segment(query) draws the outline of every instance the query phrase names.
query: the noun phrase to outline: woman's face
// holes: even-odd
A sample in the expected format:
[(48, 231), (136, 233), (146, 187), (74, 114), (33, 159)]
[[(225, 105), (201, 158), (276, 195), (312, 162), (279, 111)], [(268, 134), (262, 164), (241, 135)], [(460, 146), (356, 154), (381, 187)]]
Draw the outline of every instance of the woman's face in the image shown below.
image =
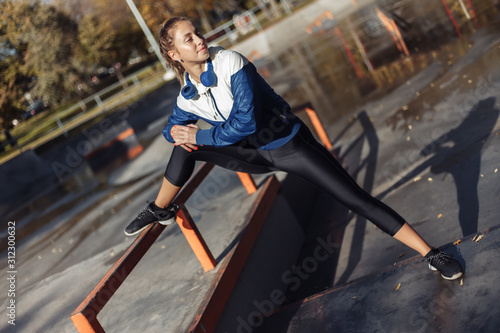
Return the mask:
[(198, 29), (194, 27), (190, 21), (181, 21), (176, 26), (173, 40), (175, 49), (170, 52), (172, 52), (171, 57), (177, 61), (180, 59), (184, 62), (196, 62), (194, 63), (204, 62), (209, 56), (207, 44), (205, 39)]

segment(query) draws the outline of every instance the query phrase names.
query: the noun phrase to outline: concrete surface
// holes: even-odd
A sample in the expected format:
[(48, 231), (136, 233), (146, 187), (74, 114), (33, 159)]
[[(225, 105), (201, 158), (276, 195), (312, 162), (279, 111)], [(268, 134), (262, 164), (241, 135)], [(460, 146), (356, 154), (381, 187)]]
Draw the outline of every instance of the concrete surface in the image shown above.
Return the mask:
[(466, 264), (466, 274), (460, 279), (453, 281), (446, 281), (435, 272), (431, 272), (420, 257), (410, 258), (400, 263), (394, 268), (390, 268), (354, 281), (344, 286), (314, 295), (302, 301), (287, 305), (269, 317), (255, 332), (271, 332), (275, 333), (288, 332), (408, 332), (499, 332), (500, 322), (500, 307), (498, 303), (499, 290), (496, 281), (499, 275), (500, 259), (498, 254), (500, 250), (500, 228), (483, 232), (484, 238), (478, 242), (471, 241), (473, 237), (466, 238), (458, 245), (449, 244), (443, 248), (445, 252), (454, 253), (455, 257)]
[[(497, 331), (499, 287), (494, 282), (499, 275), (498, 264), (500, 173), (500, 122), (498, 115), (500, 108), (500, 37), (496, 29), (481, 29), (462, 40), (453, 42), (467, 45), (466, 51), (449, 62), (437, 59), (429, 66), (415, 73), (392, 89), (376, 93), (356, 101), (356, 106), (346, 110), (332, 109), (338, 119), (327, 122), (327, 131), (343, 164), (362, 186), (402, 214), (431, 245), (439, 246), (463, 239), (457, 248), (468, 266), (463, 287), (459, 281), (449, 283), (428, 271), (412, 251), (381, 232), (316, 189), (291, 175), (280, 175), (282, 194), (291, 212), (304, 234), (304, 242), (295, 264), (284, 263), (273, 274), (290, 286), (285, 297), (252, 295), (252, 284), (245, 275), (245, 301), (240, 312), (226, 312), (220, 327), (234, 327), (244, 333), (253, 327), (269, 332), (319, 332), (331, 329), (350, 332), (366, 329), (391, 332), (440, 332)], [(75, 332), (69, 316), (132, 241), (121, 231), (143, 206), (156, 195), (170, 149), (158, 133), (172, 105), (178, 87), (173, 84), (164, 87), (123, 111), (146, 151), (135, 160), (100, 179), (84, 168), (78, 181), (62, 184), (58, 195), (42, 193), (9, 217), (17, 226), (16, 327), (0, 320), (0, 332)], [(177, 227), (167, 229), (101, 314), (102, 323), (109, 332), (171, 332), (171, 322), (185, 323), (187, 317), (178, 311), (201, 295), (211, 273), (203, 273)], [(223, 257), (252, 201), (234, 173), (217, 168), (188, 202), (188, 208), (216, 257)], [(269, 308), (267, 300), (284, 302), (284, 309), (264, 321), (265, 312), (257, 309), (254, 300), (265, 309)], [(284, 40), (286, 24), (266, 31)], [(7, 272), (5, 268), (0, 274), (0, 290), (8, 291)], [(274, 86), (287, 87), (288, 75), (280, 75)], [(479, 243), (471, 243), (471, 236), (485, 231), (485, 238)], [(10, 299), (3, 292), (0, 305), (5, 310)], [(328, 243), (329, 257), (317, 248), (322, 243)], [(297, 16), (303, 25), (316, 17)], [(280, 242), (294, 241), (280, 232)], [(259, 261), (250, 259), (254, 266), (249, 271), (257, 270)], [(1, 230), (4, 244), (8, 230)], [(312, 6), (333, 2), (319, 1)], [(322, 5), (316, 11), (326, 10)]]

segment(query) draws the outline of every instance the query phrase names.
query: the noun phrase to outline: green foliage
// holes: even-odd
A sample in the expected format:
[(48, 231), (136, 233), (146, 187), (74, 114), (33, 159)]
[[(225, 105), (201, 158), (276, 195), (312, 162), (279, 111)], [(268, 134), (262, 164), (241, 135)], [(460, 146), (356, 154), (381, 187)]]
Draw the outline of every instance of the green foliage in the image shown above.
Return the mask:
[(44, 2), (24, 0), (5, 0), (0, 3), (0, 126), (8, 128), (14, 119), (19, 119), (27, 106), (25, 95), (28, 91), (33, 98), (42, 98), (54, 107), (69, 102), (89, 90), (88, 83), (96, 68), (102, 66), (108, 66), (118, 61), (125, 65), (131, 52), (136, 48), (140, 50), (146, 49), (143, 35), (130, 13), (124, 11), (116, 21), (112, 21), (113, 11), (92, 11), (72, 16)]
[[(137, 52), (142, 55), (147, 55), (148, 42), (124, 0), (53, 0), (49, 1), (25, 0), (0, 0), (0, 127), (9, 127), (13, 119), (19, 119), (27, 105), (25, 95), (28, 91), (33, 98), (42, 98), (54, 108), (62, 104), (68, 103), (90, 92), (89, 81), (98, 67), (109, 67), (119, 61), (124, 69), (132, 52)], [(135, 0), (154, 35), (165, 20), (174, 15), (186, 15), (199, 22), (199, 15), (203, 14), (202, 22), (209, 28), (208, 13), (216, 7), (221, 8), (240, 6), (244, 1), (226, 0), (216, 2), (212, 0), (196, 0), (192, 1), (178, 0), (161, 1)]]
[(36, 2), (6, 0), (2, 4), (2, 10), (0, 16), (1, 27), (0, 32), (2, 55), (0, 59), (0, 69), (1, 73), (0, 88), (1, 93), (0, 102), (1, 111), (0, 115), (3, 127), (9, 127), (13, 119), (18, 118), (27, 106), (25, 99), (25, 93), (29, 92), (33, 97), (39, 97), (52, 104), (56, 105), (72, 94), (72, 84), (81, 78), (79, 68), (75, 67), (74, 50), (74, 42), (76, 38), (77, 28), (75, 23), (52, 7)]
[(78, 27), (78, 40), (80, 41), (81, 51), (81, 59), (89, 64), (102, 64), (111, 65), (110, 61), (116, 58), (117, 53), (115, 47), (116, 34), (108, 20), (104, 20), (98, 16), (90, 14), (83, 16)]

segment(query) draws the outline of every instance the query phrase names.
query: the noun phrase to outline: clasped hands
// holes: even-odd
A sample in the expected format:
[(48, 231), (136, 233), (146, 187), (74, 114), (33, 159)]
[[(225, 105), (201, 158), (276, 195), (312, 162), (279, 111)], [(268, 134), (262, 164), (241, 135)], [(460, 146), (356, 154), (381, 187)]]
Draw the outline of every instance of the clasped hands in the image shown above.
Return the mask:
[(194, 149), (194, 151), (198, 149), (196, 142), (196, 134), (199, 129), (199, 126), (193, 124), (189, 124), (186, 126), (178, 125), (174, 125), (171, 129), (171, 135), (175, 142), (174, 145), (179, 146), (186, 150), (190, 152)]

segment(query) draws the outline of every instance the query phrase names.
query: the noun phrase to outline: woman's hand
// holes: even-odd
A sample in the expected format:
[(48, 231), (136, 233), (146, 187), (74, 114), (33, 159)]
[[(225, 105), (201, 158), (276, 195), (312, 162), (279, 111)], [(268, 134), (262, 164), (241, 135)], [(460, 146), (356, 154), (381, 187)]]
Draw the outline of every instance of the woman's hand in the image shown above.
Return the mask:
[(198, 148), (196, 144), (196, 134), (199, 129), (199, 126), (193, 124), (189, 124), (186, 126), (174, 125), (171, 130), (171, 135), (175, 142), (174, 146), (175, 145), (181, 146), (183, 148), (191, 152), (192, 149), (197, 150)]

